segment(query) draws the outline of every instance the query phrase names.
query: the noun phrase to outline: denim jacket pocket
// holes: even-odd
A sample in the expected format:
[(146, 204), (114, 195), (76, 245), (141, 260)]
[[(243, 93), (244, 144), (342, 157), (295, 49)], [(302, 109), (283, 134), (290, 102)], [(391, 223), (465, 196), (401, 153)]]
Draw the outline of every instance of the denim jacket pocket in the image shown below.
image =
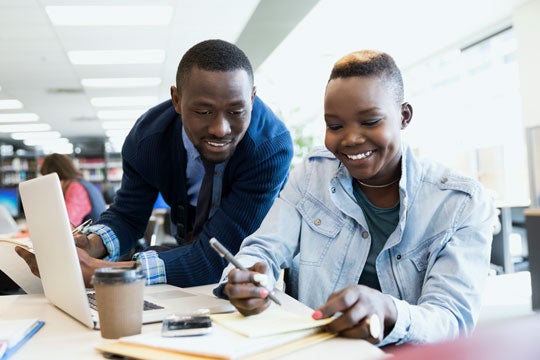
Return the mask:
[(422, 272), (426, 270), (428, 262), (429, 252), (428, 254), (424, 253), (421, 253), (414, 257), (411, 257), (410, 259), (418, 272)]
[(433, 253), (438, 253), (442, 245), (448, 234), (445, 230), (443, 232), (423, 241), (414, 248), (414, 249), (403, 254), (403, 261), (401, 263), (401, 269), (400, 274), (402, 275), (403, 283), (408, 285), (401, 287), (406, 300), (412, 303), (416, 303), (420, 296), (422, 287), (425, 280), (427, 268), (428, 268), (429, 260)]
[(302, 236), (303, 239), (309, 239), (309, 244), (303, 248), (301, 242), (300, 257), (300, 264), (318, 266), (324, 258), (332, 242), (340, 232), (344, 224), (344, 220), (340, 218), (324, 205), (316, 200), (307, 197), (299, 203), (297, 208), (303, 218), (302, 227), (302, 233), (309, 233), (309, 236)]

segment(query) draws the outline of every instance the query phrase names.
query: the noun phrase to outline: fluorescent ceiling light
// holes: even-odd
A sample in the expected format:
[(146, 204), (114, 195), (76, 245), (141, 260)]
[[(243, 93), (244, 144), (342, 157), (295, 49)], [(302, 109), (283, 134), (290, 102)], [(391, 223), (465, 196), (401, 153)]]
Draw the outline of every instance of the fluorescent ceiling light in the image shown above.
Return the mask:
[(143, 112), (144, 111), (138, 110), (102, 110), (97, 112), (97, 117), (100, 119), (105, 120), (109, 120), (122, 119), (127, 120), (129, 119), (134, 120), (140, 117)]
[(69, 143), (69, 140), (66, 138), (58, 138), (54, 139), (27, 139), (23, 141), (24, 144), (28, 146), (47, 145), (51, 144), (52, 145), (63, 145)]
[(135, 106), (144, 106), (146, 107), (156, 105), (158, 102), (158, 98), (155, 96), (134, 96), (130, 97), (95, 97), (90, 100), (92, 105), (98, 107)]
[(10, 109), (19, 109), (23, 107), (23, 103), (18, 100), (14, 99), (7, 99), (3, 100), (0, 100), (0, 108), (1, 110)]
[(51, 130), (51, 126), (49, 124), (41, 123), (39, 124), (10, 124), (0, 125), (0, 133), (26, 132), (44, 131), (48, 131)]
[(73, 144), (69, 143), (62, 143), (58, 144), (51, 143), (47, 144), (39, 144), (34, 146), (40, 147), (45, 154), (55, 153), (68, 154), (72, 154), (73, 152)]
[(129, 131), (128, 129), (124, 129), (120, 130), (109, 130), (105, 131), (107, 137), (109, 138), (113, 138), (117, 139), (120, 138), (124, 138), (128, 135)]
[(11, 138), (16, 140), (35, 139), (55, 139), (60, 138), (61, 134), (57, 131), (37, 131), (35, 132), (23, 132), (13, 133), (11, 134)]
[(145, 78), (96, 78), (82, 79), (81, 83), (84, 87), (95, 88), (120, 88), (143, 87), (151, 87), (160, 85), (162, 81), (161, 78), (155, 77), (147, 77)]
[(46, 6), (45, 9), (52, 23), (58, 26), (125, 26), (148, 25), (169, 25), (172, 15), (172, 6)]
[(102, 123), (102, 125), (103, 129), (107, 130), (124, 129), (131, 129), (136, 121), (107, 121)]
[(34, 122), (39, 120), (39, 118), (37, 114), (33, 113), (10, 113), (8, 114), (0, 114), (0, 123), (13, 122)]
[(77, 65), (96, 65), (119, 64), (142, 64), (163, 63), (165, 59), (165, 51), (161, 49), (142, 49), (140, 50), (84, 50), (68, 51), (67, 54), (72, 64)]

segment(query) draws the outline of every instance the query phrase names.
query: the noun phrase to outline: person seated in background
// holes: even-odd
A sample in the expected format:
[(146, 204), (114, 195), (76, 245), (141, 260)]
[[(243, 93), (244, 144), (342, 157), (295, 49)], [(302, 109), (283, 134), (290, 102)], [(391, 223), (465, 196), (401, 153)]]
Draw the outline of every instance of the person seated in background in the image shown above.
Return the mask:
[[(188, 49), (180, 61), (176, 76), (176, 86), (171, 86), (171, 99), (151, 108), (139, 118), (126, 138), (122, 149), (123, 173), (122, 182), (113, 203), (85, 233), (74, 235), (85, 283), (90, 287), (90, 279), (96, 268), (112, 266), (132, 266), (137, 262), (145, 272), (147, 285), (165, 283), (185, 287), (217, 283), (227, 263), (210, 246), (209, 239), (215, 236), (233, 252), (237, 251), (243, 239), (257, 229), (286, 181), (293, 154), (292, 138), (285, 125), (256, 94), (252, 65), (244, 52), (232, 43), (215, 39), (201, 42)], [(154, 248), (139, 252), (127, 261), (119, 261), (135, 247), (144, 235), (158, 192), (170, 207), (171, 222), (174, 226), (173, 232), (179, 246), (168, 249)], [(15, 250), (29, 265), (34, 274), (39, 274), (35, 257), (21, 248)]]
[(402, 76), (392, 57), (383, 52), (364, 50), (347, 55), (335, 63), (325, 90), (324, 117), (326, 124), (325, 149), (315, 149), (290, 173), (290, 178), (258, 230), (244, 240), (235, 258), (249, 270), (244, 271), (228, 266), (224, 271), (221, 285), (214, 290), (215, 295), (226, 297), (244, 316), (260, 313), (269, 307), (268, 290), (254, 284), (254, 273), (266, 273), (272, 289), (282, 269), (286, 269), (286, 292), (314, 309), (313, 318), (318, 319), (336, 316), (327, 329), (343, 336), (364, 339), (377, 344), (438, 342), (473, 332), (480, 310), (482, 290), (489, 271), (490, 251), (495, 212), (492, 200), (480, 183), (433, 161), (418, 158), (401, 137), (401, 131), (409, 126), (413, 112), (412, 106), (405, 101)]
[(73, 226), (77, 226), (87, 220), (97, 221), (101, 213), (105, 211), (107, 207), (103, 196), (97, 187), (91, 183), (83, 179), (81, 172), (77, 169), (70, 156), (63, 154), (53, 153), (44, 157), (40, 170), (41, 175), (45, 175), (56, 172), (60, 180), (69, 219)]

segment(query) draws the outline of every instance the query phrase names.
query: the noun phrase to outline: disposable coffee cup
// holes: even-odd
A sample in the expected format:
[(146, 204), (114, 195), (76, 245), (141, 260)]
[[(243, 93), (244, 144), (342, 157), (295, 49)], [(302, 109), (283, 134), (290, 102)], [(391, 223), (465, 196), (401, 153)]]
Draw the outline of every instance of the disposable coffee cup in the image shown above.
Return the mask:
[(109, 339), (117, 339), (124, 336), (141, 334), (143, 305), (144, 301), (143, 297), (145, 282), (145, 276), (142, 269), (133, 267), (107, 267), (97, 269), (92, 277), (91, 282), (95, 290), (100, 325), (101, 337)]

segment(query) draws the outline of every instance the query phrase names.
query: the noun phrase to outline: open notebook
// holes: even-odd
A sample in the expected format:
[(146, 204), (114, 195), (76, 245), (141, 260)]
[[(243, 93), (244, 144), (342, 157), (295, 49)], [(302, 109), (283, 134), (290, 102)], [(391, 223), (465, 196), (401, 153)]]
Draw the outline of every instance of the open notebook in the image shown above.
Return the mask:
[(162, 337), (159, 332), (155, 332), (121, 338), (116, 342), (102, 344), (97, 347), (100, 351), (141, 359), (181, 359), (195, 357), (227, 359), (257, 359), (276, 358), (304, 347), (332, 338), (336, 335), (320, 331), (320, 328), (334, 319), (313, 320), (310, 315), (293, 313), (278, 305), (273, 304), (264, 312), (257, 315), (246, 317), (237, 312), (230, 314), (217, 314), (211, 316), (214, 323), (212, 332), (208, 334), (199, 336), (172, 337)]
[[(59, 179), (56, 172), (20, 183), (19, 188), (30, 236), (36, 256), (45, 296), (51, 303), (82, 323), (89, 327), (99, 329), (99, 324), (97, 311), (91, 308), (85, 287), (66, 209)], [(189, 313), (201, 308), (209, 308), (211, 313), (233, 311), (234, 309), (228, 301), (201, 294), (192, 293), (187, 290), (169, 285), (145, 286), (145, 301), (158, 305), (158, 309), (143, 311), (143, 323), (158, 322), (171, 313)]]

